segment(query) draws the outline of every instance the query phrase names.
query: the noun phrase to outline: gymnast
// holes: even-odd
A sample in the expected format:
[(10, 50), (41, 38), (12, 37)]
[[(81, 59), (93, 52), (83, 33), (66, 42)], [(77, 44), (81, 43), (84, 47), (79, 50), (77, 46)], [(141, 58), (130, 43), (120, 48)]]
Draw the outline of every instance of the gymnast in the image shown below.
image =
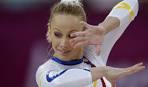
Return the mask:
[(53, 45), (52, 46), (51, 50), (53, 50), (53, 52), (50, 57), (48, 61), (47, 61), (38, 68), (36, 75), (36, 80), (39, 87), (115, 87), (115, 82), (119, 79), (126, 76), (133, 74), (140, 71), (144, 69), (145, 67), (142, 62), (129, 67), (125, 68), (117, 68), (109, 66), (106, 66), (107, 59), (112, 47), (117, 40), (122, 34), (126, 28), (131, 22), (135, 17), (137, 14), (138, 4), (137, 0), (125, 0), (117, 4), (110, 13), (104, 21), (97, 26), (90, 25), (86, 23), (86, 15), (81, 2), (78, 0), (62, 0), (53, 6), (48, 25), (47, 38), (48, 42)]

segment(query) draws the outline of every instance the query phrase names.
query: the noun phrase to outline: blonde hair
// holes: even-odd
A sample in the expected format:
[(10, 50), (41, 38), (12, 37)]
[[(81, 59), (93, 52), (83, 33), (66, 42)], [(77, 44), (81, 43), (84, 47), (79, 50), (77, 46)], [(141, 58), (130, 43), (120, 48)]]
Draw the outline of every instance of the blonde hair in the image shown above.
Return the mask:
[(55, 4), (51, 10), (51, 13), (49, 21), (50, 23), (52, 19), (55, 14), (63, 14), (77, 16), (81, 18), (83, 20), (81, 21), (86, 21), (86, 16), (85, 12), (83, 8), (83, 6), (80, 1), (78, 4), (78, 1), (76, 0), (77, 1), (76, 3), (75, 0), (61, 0), (63, 1), (56, 3), (58, 4)]

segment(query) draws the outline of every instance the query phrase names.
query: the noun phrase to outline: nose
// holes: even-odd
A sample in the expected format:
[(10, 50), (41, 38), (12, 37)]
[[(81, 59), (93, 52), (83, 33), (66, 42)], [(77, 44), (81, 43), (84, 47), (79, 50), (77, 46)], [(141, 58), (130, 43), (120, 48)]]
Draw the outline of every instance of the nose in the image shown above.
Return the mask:
[(70, 44), (69, 45), (69, 40), (65, 38), (66, 39), (62, 39), (60, 44), (60, 48), (65, 49), (65, 50), (69, 48)]

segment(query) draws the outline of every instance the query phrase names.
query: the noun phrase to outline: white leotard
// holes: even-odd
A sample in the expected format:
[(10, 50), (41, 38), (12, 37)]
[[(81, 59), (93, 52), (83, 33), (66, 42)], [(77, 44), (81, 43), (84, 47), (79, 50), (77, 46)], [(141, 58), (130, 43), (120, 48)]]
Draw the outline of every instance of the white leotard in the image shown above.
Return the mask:
[[(101, 80), (99, 78), (96, 82), (92, 82), (92, 79), (91, 74), (89, 70), (91, 67), (90, 65), (83, 62), (82, 60), (72, 61), (67, 62), (59, 60), (56, 58), (52, 58), (38, 68), (36, 75), (36, 80), (39, 87), (103, 87)], [(101, 52), (99, 56), (98, 57), (95, 53), (95, 48), (92, 46), (88, 46), (84, 51), (84, 56), (86, 56), (90, 62), (96, 66), (105, 66), (110, 52), (115, 43), (120, 37), (123, 33), (127, 27), (136, 16), (138, 12), (138, 1), (136, 0), (125, 0), (119, 3), (115, 6), (107, 17), (111, 16), (113, 17), (117, 17), (120, 21), (120, 26), (107, 34), (105, 37), (103, 44), (101, 48)], [(111, 84), (103, 77), (106, 87), (111, 87)]]

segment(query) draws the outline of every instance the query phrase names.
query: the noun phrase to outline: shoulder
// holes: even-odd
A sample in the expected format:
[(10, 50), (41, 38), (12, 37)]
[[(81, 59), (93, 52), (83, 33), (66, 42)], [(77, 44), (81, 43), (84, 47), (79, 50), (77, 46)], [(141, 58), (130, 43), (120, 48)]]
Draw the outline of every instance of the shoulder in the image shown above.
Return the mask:
[(55, 64), (50, 60), (47, 61), (38, 67), (37, 72), (48, 71), (51, 69), (55, 68)]
[[(46, 74), (47, 76), (48, 72), (53, 70), (54, 68), (55, 70), (55, 66), (51, 60), (49, 60), (47, 61), (38, 67), (37, 71), (36, 72), (36, 83), (37, 81), (38, 85), (41, 85), (40, 81), (41, 83), (41, 80), (45, 80), (46, 79)], [(45, 81), (45, 82), (46, 82), (47, 81)]]

